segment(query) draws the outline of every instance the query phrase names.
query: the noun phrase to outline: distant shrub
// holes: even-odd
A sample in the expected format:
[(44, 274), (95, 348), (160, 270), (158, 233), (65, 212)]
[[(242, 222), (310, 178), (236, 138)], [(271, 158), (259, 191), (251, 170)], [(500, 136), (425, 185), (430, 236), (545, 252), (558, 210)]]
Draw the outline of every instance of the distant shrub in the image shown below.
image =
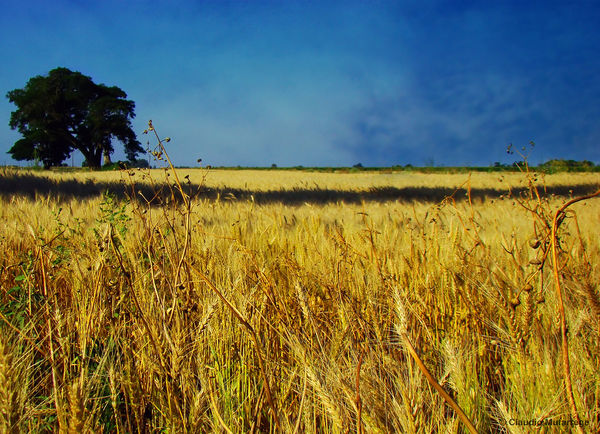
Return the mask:
[(136, 160), (129, 162), (127, 162), (128, 166), (134, 168), (150, 168), (150, 166), (149, 162), (145, 159), (136, 159)]
[(543, 170), (550, 173), (559, 172), (583, 172), (596, 171), (600, 169), (600, 166), (596, 166), (593, 162), (586, 160), (581, 161), (571, 160), (557, 159), (553, 159), (541, 164), (537, 167)]
[(119, 161), (109, 164), (102, 166), (101, 170), (106, 171), (110, 171), (121, 170), (131, 168), (150, 168), (150, 165), (147, 160), (143, 159), (137, 159), (132, 161)]

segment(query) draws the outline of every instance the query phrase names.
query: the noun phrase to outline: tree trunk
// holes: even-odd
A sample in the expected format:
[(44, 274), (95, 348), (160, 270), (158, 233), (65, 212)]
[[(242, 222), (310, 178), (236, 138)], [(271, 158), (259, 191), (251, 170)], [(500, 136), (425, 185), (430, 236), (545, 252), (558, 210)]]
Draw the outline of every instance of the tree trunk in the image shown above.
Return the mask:
[(105, 150), (103, 154), (103, 165), (106, 166), (112, 164), (111, 157), (109, 152)]
[(81, 150), (86, 160), (87, 166), (88, 167), (92, 169), (99, 169), (101, 166), (102, 153), (101, 150), (95, 150), (97, 149), (90, 150), (86, 152), (82, 149)]

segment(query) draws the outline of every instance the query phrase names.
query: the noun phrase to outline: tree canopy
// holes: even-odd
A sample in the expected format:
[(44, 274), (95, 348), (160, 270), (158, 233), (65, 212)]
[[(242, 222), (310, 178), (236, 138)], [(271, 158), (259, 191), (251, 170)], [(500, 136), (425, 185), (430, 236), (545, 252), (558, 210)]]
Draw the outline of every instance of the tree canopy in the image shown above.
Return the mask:
[(135, 103), (127, 99), (127, 93), (115, 86), (110, 87), (94, 83), (90, 77), (63, 67), (51, 70), (47, 76), (36, 76), (30, 79), (24, 88), (11, 90), (6, 95), (10, 102), (17, 106), (17, 110), (11, 113), (9, 125), (12, 129), (17, 129), (23, 137), (14, 144), (9, 152), (15, 160), (40, 160), (45, 167), (60, 165), (75, 150), (80, 150), (90, 168), (100, 168), (103, 155), (108, 162), (113, 151), (113, 138), (123, 143), (128, 160), (134, 161), (137, 153), (144, 151), (131, 126), (131, 121), (135, 116)]

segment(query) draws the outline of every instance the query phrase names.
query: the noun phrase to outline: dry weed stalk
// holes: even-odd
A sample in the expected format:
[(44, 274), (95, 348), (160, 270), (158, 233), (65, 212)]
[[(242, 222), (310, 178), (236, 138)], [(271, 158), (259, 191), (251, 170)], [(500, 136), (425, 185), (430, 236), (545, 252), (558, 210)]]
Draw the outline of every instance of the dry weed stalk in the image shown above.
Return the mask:
[(407, 321), (408, 323), (407, 314), (404, 308), (403, 303), (398, 294), (396, 294), (395, 298), (397, 313), (399, 320), (396, 329), (405, 347), (427, 380), (457, 414), (460, 419), (469, 431), (469, 432), (477, 434), (477, 430), (468, 417), (452, 397), (445, 391), (431, 374), (417, 353), (408, 336)]
[(268, 377), (267, 377), (261, 352), (261, 346), (255, 330), (239, 311), (222, 293), (212, 282), (212, 281), (196, 268), (192, 266), (192, 268), (198, 275), (221, 300), (235, 316), (239, 321), (249, 332), (256, 351), (259, 364), (259, 369), (264, 382), (265, 391), (267, 396), (267, 399), (272, 410), (274, 419), (276, 424), (279, 429), (281, 428), (277, 411), (269, 385)]
[[(256, 331), (240, 312), (217, 288), (207, 276), (195, 267), (186, 259), (191, 237), (191, 204), (190, 197), (184, 190), (177, 173), (171, 161), (167, 151), (151, 120), (149, 126), (145, 133), (149, 132), (153, 132), (158, 142), (159, 150), (156, 155), (159, 160), (164, 155), (175, 178), (178, 192), (184, 204), (185, 212), (185, 236), (183, 249), (181, 250), (175, 273), (175, 287), (184, 286), (180, 276), (181, 269), (184, 264), (195, 272), (221, 300), (240, 322), (249, 332), (256, 351), (260, 372), (264, 382), (264, 387), (268, 403), (270, 405), (275, 423), (278, 429), (281, 429), (278, 412), (272, 395), (261, 352), (261, 346)], [(219, 415), (219, 420), (226, 429), (226, 426)], [(171, 141), (168, 137), (165, 141)]]
[(576, 203), (600, 196), (600, 189), (594, 193), (573, 199), (567, 202), (557, 210), (554, 216), (552, 227), (551, 244), (553, 272), (557, 294), (561, 333), (563, 366), (564, 372), (565, 391), (570, 408), (571, 415), (577, 423), (578, 431), (584, 433), (573, 394), (570, 366), (566, 319), (563, 300), (564, 296), (561, 286), (560, 275), (560, 266), (558, 258), (558, 228), (566, 216), (565, 212), (567, 208)]

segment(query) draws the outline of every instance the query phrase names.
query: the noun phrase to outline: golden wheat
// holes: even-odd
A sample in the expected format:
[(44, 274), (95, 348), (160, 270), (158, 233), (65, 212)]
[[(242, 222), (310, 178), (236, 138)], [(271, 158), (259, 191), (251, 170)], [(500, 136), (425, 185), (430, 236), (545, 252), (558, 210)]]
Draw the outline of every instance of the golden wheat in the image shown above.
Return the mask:
[[(32, 195), (23, 188), (0, 198), (0, 241), (1, 335), (14, 337), (1, 343), (0, 374), (9, 379), (19, 369), (18, 389), (2, 381), (2, 422), (18, 431), (98, 429), (117, 432), (167, 431), (188, 432), (230, 431), (235, 432), (459, 432), (461, 421), (446, 399), (430, 386), (420, 370), (423, 366), (479, 431), (518, 431), (517, 420), (569, 421), (569, 403), (565, 400), (557, 300), (549, 254), (552, 213), (568, 199), (568, 186), (598, 186), (598, 174), (548, 175), (538, 183), (539, 198), (529, 189), (526, 175), (471, 174), (313, 173), (286, 171), (211, 171), (179, 170), (180, 185), (160, 170), (113, 173), (41, 173), (42, 181), (57, 190)], [(600, 200), (592, 199), (575, 205), (560, 226), (558, 252), (572, 365), (573, 393), (580, 419), (593, 431), (600, 422), (600, 335), (598, 309)], [(395, 199), (380, 194), (389, 187), (413, 194)], [(162, 188), (161, 203), (146, 195)], [(544, 194), (544, 185), (565, 195)], [(96, 189), (110, 185), (114, 196)], [(408, 341), (420, 360), (406, 350)], [(208, 189), (219, 190), (214, 196), (202, 194)], [(438, 190), (453, 196), (442, 201)], [(549, 433), (561, 427), (547, 426)]]

